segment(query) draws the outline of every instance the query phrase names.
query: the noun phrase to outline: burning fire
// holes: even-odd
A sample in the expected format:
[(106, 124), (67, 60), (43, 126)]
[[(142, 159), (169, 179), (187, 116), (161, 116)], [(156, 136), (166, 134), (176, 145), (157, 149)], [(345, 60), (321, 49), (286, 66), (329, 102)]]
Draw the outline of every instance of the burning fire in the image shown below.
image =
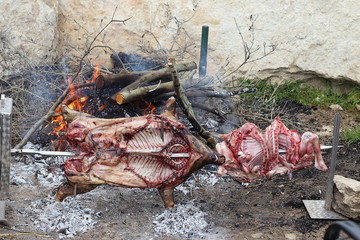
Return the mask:
[(156, 107), (150, 102), (146, 102), (144, 103), (148, 106), (147, 107), (144, 111), (144, 115), (151, 114), (153, 114), (156, 109)]
[(85, 82), (90, 83), (95, 82), (95, 80), (100, 74), (100, 65), (97, 64), (94, 68), (93, 76), (92, 76), (91, 80)]
[[(59, 114), (59, 115), (52, 117), (51, 122), (52, 123), (56, 123), (59, 125), (55, 127), (54, 126), (53, 130), (50, 134), (58, 133), (59, 132), (64, 128), (65, 128), (67, 124), (63, 120), (63, 116)], [(59, 106), (56, 110), (56, 112), (60, 112), (60, 108)]]
[[(86, 105), (89, 99), (89, 97), (84, 97), (80, 96), (79, 92), (77, 92), (75, 87), (72, 83), (71, 78), (68, 78), (67, 80), (69, 84), (69, 88), (68, 99), (75, 99), (70, 103), (66, 105), (70, 108), (70, 109), (78, 111), (82, 111), (83, 109)], [(61, 114), (61, 108), (62, 107), (58, 106), (53, 117), (51, 119), (51, 123), (55, 125), (55, 127), (53, 127), (53, 131), (49, 134), (57, 136), (61, 135), (59, 133), (64, 131), (65, 130), (67, 126), (67, 122), (63, 121), (63, 117)], [(86, 81), (86, 83), (90, 83), (95, 82), (95, 80), (100, 74), (100, 65), (95, 65), (94, 70), (91, 80)]]

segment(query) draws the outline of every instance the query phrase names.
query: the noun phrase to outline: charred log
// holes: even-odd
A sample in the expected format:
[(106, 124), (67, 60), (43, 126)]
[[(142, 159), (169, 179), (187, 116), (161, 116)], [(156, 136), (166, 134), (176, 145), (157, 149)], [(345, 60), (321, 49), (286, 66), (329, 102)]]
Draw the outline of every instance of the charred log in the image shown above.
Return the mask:
[(111, 54), (110, 58), (112, 59), (114, 69), (124, 69), (131, 72), (139, 71), (158, 70), (163, 67), (160, 62), (162, 62), (161, 59), (156, 59), (149, 57), (145, 57), (135, 53), (131, 53), (129, 54), (122, 52), (120, 52), (116, 54), (115, 53)]

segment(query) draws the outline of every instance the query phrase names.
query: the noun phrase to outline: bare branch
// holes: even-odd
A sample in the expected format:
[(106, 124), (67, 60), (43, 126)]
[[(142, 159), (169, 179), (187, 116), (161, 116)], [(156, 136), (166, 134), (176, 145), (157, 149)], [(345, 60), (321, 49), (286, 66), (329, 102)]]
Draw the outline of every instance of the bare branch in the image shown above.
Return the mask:
[(90, 53), (93, 48), (93, 45), (97, 39), (105, 30), (110, 24), (115, 22), (117, 23), (121, 23), (125, 24), (125, 22), (129, 20), (131, 17), (128, 18), (124, 20), (116, 20), (115, 21), (114, 16), (117, 10), (117, 6), (114, 11), (111, 19), (96, 35), (91, 42), (84, 54), (80, 60), (79, 64), (79, 68), (76, 74), (73, 76), (69, 82), (69, 86), (68, 86), (57, 100), (52, 106), (49, 110), (46, 115), (45, 115), (41, 118), (33, 125), (22, 139), (15, 147), (16, 148), (22, 148), (26, 143), (32, 134), (46, 121), (51, 118), (54, 112), (57, 108), (63, 101), (66, 97), (70, 91), (70, 89), (71, 85), (74, 81), (79, 75), (83, 67), (85, 57)]
[(268, 51), (266, 51), (266, 43), (263, 43), (263, 47), (264, 51), (262, 56), (255, 58), (251, 59), (254, 53), (258, 52), (261, 48), (262, 47), (258, 46), (254, 49), (255, 35), (254, 30), (254, 26), (256, 19), (257, 18), (252, 16), (251, 14), (250, 18), (251, 24), (249, 28), (251, 35), (250, 43), (246, 42), (238, 24), (235, 18), (234, 19), (236, 27), (240, 36), (243, 47), (244, 54), (244, 58), (243, 62), (238, 65), (234, 70), (224, 76), (221, 77), (221, 79), (225, 79), (236, 72), (242, 67), (246, 64), (254, 62), (260, 60), (264, 58), (273, 52), (274, 52), (277, 46), (276, 44), (272, 45), (271, 44), (271, 49)]

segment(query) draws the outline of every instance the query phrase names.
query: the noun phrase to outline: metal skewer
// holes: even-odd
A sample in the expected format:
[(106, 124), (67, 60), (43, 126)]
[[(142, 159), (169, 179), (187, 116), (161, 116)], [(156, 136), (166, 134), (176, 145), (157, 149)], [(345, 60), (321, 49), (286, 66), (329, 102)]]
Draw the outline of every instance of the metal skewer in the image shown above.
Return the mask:
[(31, 149), (11, 149), (11, 154), (16, 154), (31, 155), (40, 154), (38, 155), (53, 156), (75, 156), (76, 154), (72, 152), (68, 152), (54, 151), (46, 151)]
[[(37, 154), (47, 156), (60, 156), (65, 157), (69, 156), (69, 157), (77, 155), (77, 154), (72, 152), (52, 151), (46, 151), (31, 149), (11, 149), (11, 154), (18, 154), (29, 155), (33, 155)], [(169, 155), (169, 157), (174, 158), (181, 158), (188, 157), (191, 155), (188, 153), (173, 153)], [(148, 152), (127, 152), (129, 153), (133, 153), (152, 154), (156, 154), (158, 153)]]
[[(320, 148), (322, 150), (330, 149), (334, 147), (332, 146), (321, 145)], [(288, 152), (284, 149), (279, 149), (279, 151), (278, 149), (279, 153), (284, 153)], [(243, 152), (241, 151), (239, 151), (238, 154), (239, 155), (243, 154)], [(337, 146), (338, 148), (343, 146)]]
[[(332, 149), (333, 147), (334, 146), (321, 145), (320, 148), (322, 150)], [(286, 150), (282, 149), (279, 149), (279, 153), (286, 153)], [(337, 148), (344, 147), (340, 145), (341, 146), (337, 146)]]

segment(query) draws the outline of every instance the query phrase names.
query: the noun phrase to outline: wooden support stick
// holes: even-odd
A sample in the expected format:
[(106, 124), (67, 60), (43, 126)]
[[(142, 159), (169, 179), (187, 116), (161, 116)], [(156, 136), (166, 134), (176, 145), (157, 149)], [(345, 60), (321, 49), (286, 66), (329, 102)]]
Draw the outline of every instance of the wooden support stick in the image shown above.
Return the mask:
[(5, 200), (9, 196), (10, 176), (10, 169), (11, 157), (10, 153), (11, 143), (11, 121), (12, 109), (13, 103), (11, 98), (5, 98), (5, 95), (1, 95), (0, 104), (0, 132), (1, 130), (0, 137), (0, 200)]
[(170, 59), (170, 61), (168, 64), (169, 68), (171, 72), (175, 94), (175, 97), (182, 110), (187, 117), (190, 122), (198, 133), (202, 137), (206, 140), (206, 144), (212, 149), (215, 149), (216, 143), (215, 139), (213, 138), (211, 134), (202, 127), (197, 121), (190, 102), (184, 93), (184, 91), (180, 84), (180, 81), (178, 77), (177, 71), (175, 67), (175, 59)]
[(335, 170), (336, 162), (339, 139), (340, 124), (341, 118), (340, 114), (336, 114), (335, 117), (334, 123), (333, 138), (332, 153), (331, 155), (330, 168), (328, 180), (327, 187), (325, 195), (325, 203), (324, 208), (327, 210), (331, 210), (331, 207), (333, 195), (333, 189)]

